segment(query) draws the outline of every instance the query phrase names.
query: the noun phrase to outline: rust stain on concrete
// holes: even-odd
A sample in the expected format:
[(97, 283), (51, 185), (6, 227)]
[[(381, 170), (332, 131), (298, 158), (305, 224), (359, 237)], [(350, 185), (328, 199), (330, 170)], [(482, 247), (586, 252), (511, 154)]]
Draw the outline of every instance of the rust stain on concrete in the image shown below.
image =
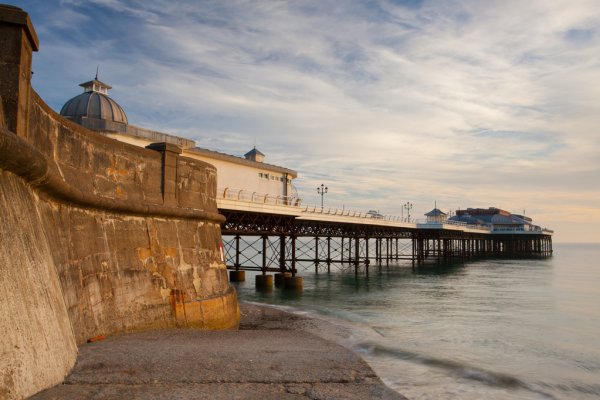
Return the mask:
[(107, 167), (105, 170), (106, 175), (112, 179), (116, 182), (124, 182), (128, 177), (130, 173), (130, 171), (126, 169), (118, 168), (111, 166), (112, 167)]

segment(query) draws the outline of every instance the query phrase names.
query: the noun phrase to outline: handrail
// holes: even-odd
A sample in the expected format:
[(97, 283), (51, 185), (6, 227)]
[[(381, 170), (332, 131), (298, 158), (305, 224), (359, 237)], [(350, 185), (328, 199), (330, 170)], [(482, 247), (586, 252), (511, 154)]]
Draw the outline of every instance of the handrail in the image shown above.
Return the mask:
[(313, 214), (317, 214), (338, 216), (365, 219), (372, 219), (376, 221), (398, 222), (405, 223), (414, 223), (415, 219), (411, 218), (409, 219), (404, 217), (391, 215), (386, 215), (376, 216), (371, 213), (348, 209), (344, 208), (340, 209), (334, 208), (327, 208), (314, 205), (311, 206), (307, 205), (302, 208), (302, 213)]
[(272, 204), (280, 206), (293, 207), (298, 207), (301, 205), (302, 199), (295, 196), (284, 196), (267, 193), (262, 193), (250, 190), (225, 187), (216, 192), (222, 194), (222, 199), (228, 199), (238, 201), (245, 201), (253, 203)]
[(472, 225), (465, 222), (452, 220), (436, 221), (429, 221), (425, 219), (417, 219), (400, 216), (375, 214), (368, 212), (363, 212), (344, 208), (340, 209), (334, 208), (322, 208), (316, 205), (302, 205), (302, 199), (295, 196), (284, 196), (254, 192), (248, 190), (227, 187), (216, 192), (222, 194), (222, 198), (254, 203), (271, 204), (278, 206), (300, 208), (301, 213), (310, 214), (316, 214), (346, 217), (366, 220), (371, 219), (374, 221), (383, 221), (388, 222), (431, 225), (450, 225), (465, 229), (469, 229), (493, 232), (521, 232), (525, 231), (538, 232), (551, 235), (555, 232), (546, 228), (536, 227), (536, 229), (520, 227), (497, 227), (485, 224), (481, 225)]

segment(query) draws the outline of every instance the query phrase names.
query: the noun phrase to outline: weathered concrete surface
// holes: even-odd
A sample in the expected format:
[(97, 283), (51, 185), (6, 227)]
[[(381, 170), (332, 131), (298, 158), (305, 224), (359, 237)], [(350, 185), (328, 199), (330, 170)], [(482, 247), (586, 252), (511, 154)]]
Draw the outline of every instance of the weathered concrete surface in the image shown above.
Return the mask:
[[(77, 348), (63, 297), (59, 279), (54, 267), (53, 250), (48, 241), (44, 230), (40, 228), (43, 224), (35, 206), (35, 195), (10, 173), (0, 170), (0, 279), (0, 399), (9, 399), (32, 394), (54, 382), (60, 382), (75, 362)], [(46, 382), (45, 386), (39, 387), (37, 382)]]
[(27, 14), (16, 7), (0, 4), (0, 47), (2, 51), (0, 63), (0, 95), (3, 109), (8, 117), (5, 122), (8, 129), (20, 135), (25, 134), (27, 127), (27, 120), (28, 104), (31, 88), (30, 84), (31, 78), (31, 70), (32, 52), (38, 50), (38, 38), (31, 22)]
[(224, 399), (405, 399), (384, 386), (368, 365), (353, 352), (302, 330), (291, 330), (312, 323), (308, 319), (276, 310), (247, 305), (242, 306), (243, 317), (240, 331), (164, 330), (117, 336), (82, 346), (75, 368), (63, 384), (34, 396), (32, 400), (69, 399)]
[(0, 399), (20, 399), (60, 382), (73, 365), (77, 354), (77, 345), (94, 336), (168, 327), (195, 327), (207, 329), (235, 328), (240, 320), (235, 290), (228, 284), (226, 267), (219, 248), (221, 242), (220, 223), (225, 219), (216, 211), (216, 168), (203, 162), (182, 157), (172, 145), (147, 150), (122, 143), (85, 129), (62, 118), (47, 106), (30, 87), (31, 53), (37, 46), (37, 38), (26, 13), (19, 9), (0, 5), (0, 191), (0, 382)]

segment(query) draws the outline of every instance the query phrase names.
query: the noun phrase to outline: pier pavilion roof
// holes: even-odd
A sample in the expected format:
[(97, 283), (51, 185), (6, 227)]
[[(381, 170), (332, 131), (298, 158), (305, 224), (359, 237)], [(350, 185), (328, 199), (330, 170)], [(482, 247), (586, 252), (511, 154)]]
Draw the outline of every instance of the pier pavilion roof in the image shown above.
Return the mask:
[(434, 208), (433, 210), (425, 214), (425, 216), (429, 217), (438, 216), (443, 216), (447, 215), (447, 214), (437, 208)]
[(102, 129), (108, 126), (108, 130), (123, 130), (124, 126), (128, 124), (128, 120), (123, 108), (116, 101), (109, 97), (107, 93), (111, 86), (98, 80), (97, 76), (93, 80), (79, 84), (84, 88), (84, 92), (72, 98), (65, 103), (61, 109), (60, 114), (65, 117), (81, 125), (94, 129)]
[(478, 224), (483, 225), (523, 225), (535, 226), (532, 222), (531, 218), (520, 215), (512, 214), (504, 210), (492, 207), (487, 209), (479, 209), (481, 208), (474, 209), (470, 208), (466, 210), (457, 210), (456, 215), (450, 218), (451, 221), (458, 221), (476, 225)]

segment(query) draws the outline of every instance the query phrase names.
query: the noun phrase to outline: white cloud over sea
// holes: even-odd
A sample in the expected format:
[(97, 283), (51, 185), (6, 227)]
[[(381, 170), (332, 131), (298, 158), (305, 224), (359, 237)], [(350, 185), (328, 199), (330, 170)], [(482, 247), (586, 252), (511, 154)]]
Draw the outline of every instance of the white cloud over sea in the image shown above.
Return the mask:
[(317, 203), (316, 187), (323, 182), (331, 188), (325, 199), (329, 205), (359, 209), (377, 209), (386, 214), (400, 214), (403, 202), (412, 201), (417, 216), (432, 209), (435, 200), (442, 209), (497, 206), (514, 212), (525, 210), (537, 223), (557, 229), (556, 241), (600, 241), (600, 117), (600, 8), (597, 0), (465, 1), (456, 0), (304, 1), (246, 1), (88, 0), (38, 1), (13, 1), (30, 14), (41, 41), (40, 52), (34, 56), (34, 88), (56, 110), (79, 91), (77, 84), (91, 78), (100, 63), (100, 79), (114, 86), (111, 94), (125, 109), (132, 124), (192, 138), (201, 146), (241, 156), (255, 144), (267, 157), (267, 161), (300, 171), (297, 186), (305, 202)]

